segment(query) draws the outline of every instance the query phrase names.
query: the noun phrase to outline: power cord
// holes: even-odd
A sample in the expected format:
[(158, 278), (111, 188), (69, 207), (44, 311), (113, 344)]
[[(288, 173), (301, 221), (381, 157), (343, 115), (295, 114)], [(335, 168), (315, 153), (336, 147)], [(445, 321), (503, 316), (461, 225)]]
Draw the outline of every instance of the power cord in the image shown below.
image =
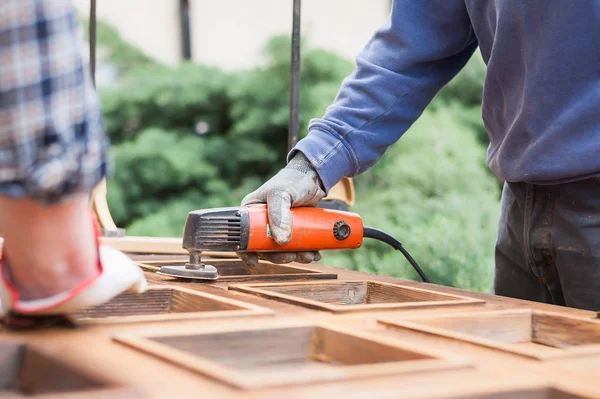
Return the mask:
[(419, 275), (423, 282), (429, 283), (430, 281), (417, 263), (399, 241), (390, 235), (378, 229), (364, 226), (364, 230), (363, 235), (366, 238), (371, 238), (385, 243), (391, 246), (395, 249), (401, 252), (407, 260)]

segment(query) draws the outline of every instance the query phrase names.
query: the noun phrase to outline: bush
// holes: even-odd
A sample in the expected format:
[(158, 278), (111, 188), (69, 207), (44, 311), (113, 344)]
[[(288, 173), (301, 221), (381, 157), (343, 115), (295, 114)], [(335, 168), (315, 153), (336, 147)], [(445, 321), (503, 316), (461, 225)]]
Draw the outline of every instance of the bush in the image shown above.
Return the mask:
[[(114, 36), (107, 35), (114, 43), (111, 59), (127, 66), (118, 85), (102, 90), (105, 123), (113, 143), (115, 174), (109, 181), (108, 200), (117, 225), (126, 227), (128, 235), (181, 236), (187, 212), (195, 209), (237, 205), (246, 194), (256, 188), (285, 164), (289, 110), (289, 37), (275, 37), (264, 50), (269, 54), (267, 65), (248, 71), (227, 73), (213, 67), (185, 63), (178, 67), (159, 65), (134, 52)], [(421, 265), (433, 282), (481, 291), (490, 291), (492, 259), (497, 219), (499, 189), (484, 163), (486, 137), (480, 117), (482, 81), (485, 69), (476, 57), (457, 78), (441, 91), (432, 105), (399, 143), (391, 148), (379, 163), (356, 179), (357, 203), (353, 210), (361, 214), (367, 224), (382, 229), (400, 239)], [(300, 108), (301, 135), (312, 117), (320, 117), (336, 95), (342, 80), (352, 71), (352, 63), (329, 52), (303, 47)], [(381, 243), (366, 241), (363, 248), (353, 251), (324, 253), (324, 263), (374, 273), (410, 278), (418, 278), (400, 254)]]
[[(289, 40), (277, 36), (266, 46), (271, 58), (267, 66), (246, 72), (226, 73), (216, 68), (186, 63), (180, 66), (142, 65), (122, 79), (119, 85), (101, 90), (106, 129), (111, 137), (116, 173), (109, 181), (109, 203), (117, 223), (151, 235), (180, 235), (179, 223), (156, 223), (156, 230), (148, 220), (167, 219), (156, 214), (189, 206), (188, 211), (210, 204), (214, 206), (235, 205), (249, 192), (285, 165), (289, 110)], [(302, 125), (306, 126), (310, 117), (320, 113), (335, 96), (341, 80), (351, 71), (352, 65), (333, 54), (319, 50), (305, 50), (303, 61), (300, 117)]]
[[(482, 148), (472, 131), (459, 120), (451, 109), (439, 108), (435, 110), (427, 110), (418, 121), (395, 146), (391, 147), (381, 161), (368, 171), (355, 179), (357, 202), (353, 210), (362, 215), (365, 224), (384, 230), (400, 240), (421, 266), (433, 283), (489, 292), (493, 267), (493, 248), (495, 240), (499, 207), (498, 187), (488, 173)], [(386, 245), (368, 240), (362, 248), (354, 251), (325, 253), (322, 261), (326, 264), (386, 275), (416, 279), (420, 279), (400, 254)]]
[[(97, 55), (98, 61), (109, 63), (117, 67), (117, 72), (122, 75), (126, 75), (131, 71), (140, 67), (157, 64), (157, 62), (135, 47), (124, 41), (116, 29), (111, 25), (101, 21), (97, 21), (96, 28), (96, 39)], [(85, 38), (89, 40), (89, 20), (85, 18), (81, 19), (84, 29)]]
[(230, 103), (225, 94), (229, 78), (223, 71), (213, 68), (186, 63), (176, 68), (157, 65), (145, 66), (132, 72), (115, 87), (106, 88), (101, 91), (106, 129), (114, 145), (132, 138), (147, 127), (158, 127), (179, 132), (194, 133), (198, 122), (205, 122), (210, 128), (209, 132), (225, 133), (229, 127), (229, 121), (226, 117)]

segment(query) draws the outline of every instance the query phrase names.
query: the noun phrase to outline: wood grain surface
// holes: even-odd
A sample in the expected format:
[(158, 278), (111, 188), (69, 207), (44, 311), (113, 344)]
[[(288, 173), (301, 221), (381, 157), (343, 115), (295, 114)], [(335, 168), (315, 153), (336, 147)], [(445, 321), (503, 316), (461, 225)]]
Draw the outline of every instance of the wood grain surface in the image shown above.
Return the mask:
[[(16, 351), (24, 344), (33, 349), (51, 363), (60, 361), (78, 374), (99, 382), (104, 387), (67, 393), (36, 395), (43, 398), (172, 398), (203, 397), (264, 399), (325, 398), (364, 399), (381, 398), (449, 399), (454, 398), (541, 398), (600, 398), (600, 353), (597, 349), (597, 313), (474, 292), (431, 284), (334, 268), (317, 264), (303, 265), (285, 265), (307, 271), (305, 278), (294, 282), (276, 279), (271, 281), (252, 280), (252, 284), (228, 281), (198, 282), (179, 280), (159, 275), (147, 268), (145, 274), (154, 287), (166, 290), (149, 299), (142, 295), (128, 298), (113, 310), (106, 309), (75, 328), (54, 328), (31, 331), (8, 331), (0, 327), (0, 343), (13, 349), (0, 353), (0, 384), (18, 384)], [(234, 286), (285, 283), (285, 292), (275, 292), (280, 298), (237, 290)], [(187, 254), (159, 253), (130, 253), (137, 262), (168, 261), (186, 262)], [(329, 303), (291, 296), (297, 283), (310, 283), (311, 294), (326, 299)], [(206, 259), (237, 261), (234, 254), (206, 254)], [(418, 329), (386, 325), (379, 320), (414, 324)], [(315, 280), (316, 273), (337, 275), (337, 279)], [(32, 370), (37, 374), (45, 369), (44, 361), (36, 361)], [(3, 390), (0, 397), (21, 397), (20, 392)], [(200, 347), (194, 336), (212, 336)], [(60, 366), (45, 374), (56, 380)], [(331, 311), (326, 306), (363, 310)], [(320, 284), (332, 284), (336, 287), (322, 291)], [(121, 316), (104, 317), (105, 310)], [(416, 323), (415, 318), (426, 318), (428, 323)], [(350, 288), (346, 291), (336, 288), (338, 283)], [(267, 273), (278, 269), (267, 264)], [(157, 339), (175, 338), (167, 343)], [(488, 313), (509, 312), (501, 316)]]
[(125, 336), (116, 336), (115, 340), (119, 342), (239, 389), (255, 389), (347, 380), (392, 374), (423, 373), (446, 369), (470, 367), (463, 359), (450, 359), (435, 355), (425, 348), (409, 348), (396, 341), (373, 337), (349, 330), (329, 325), (293, 324), (273, 327), (238, 328), (234, 330), (224, 330), (207, 333), (173, 333), (169, 335)]
[(406, 328), (451, 339), (457, 339), (539, 360), (550, 360), (560, 358), (600, 354), (600, 321), (534, 310), (507, 310), (492, 312), (481, 312), (470, 314), (452, 314), (433, 317), (419, 316), (395, 319), (387, 318), (381, 319), (380, 323), (393, 328)]
[(246, 293), (258, 295), (262, 297), (281, 301), (320, 310), (325, 310), (336, 313), (365, 311), (381, 309), (402, 309), (462, 305), (469, 305), (484, 304), (484, 301), (456, 295), (444, 294), (418, 288), (390, 284), (372, 281), (319, 281), (288, 283), (235, 284), (229, 286), (229, 289)]
[[(280, 265), (267, 262), (261, 260), (256, 266), (248, 266), (238, 259), (229, 259), (206, 257), (202, 262), (214, 266), (217, 270), (219, 275), (218, 282), (225, 282), (270, 281), (307, 280), (332, 279), (337, 279), (337, 274), (333, 273), (325, 273), (295, 265)], [(189, 260), (158, 260), (152, 261), (137, 262), (142, 269), (156, 272), (160, 271), (160, 266), (184, 266)]]
[(32, 396), (37, 397), (52, 395), (64, 395), (75, 393), (83, 394), (108, 389), (106, 393), (117, 393), (112, 389), (111, 383), (85, 373), (56, 356), (49, 356), (41, 350), (22, 343), (1, 343), (0, 348), (0, 397), (28, 397)]
[(72, 314), (71, 317), (79, 324), (125, 323), (156, 322), (195, 319), (206, 319), (224, 317), (261, 316), (274, 314), (271, 310), (242, 302), (180, 287), (151, 286), (146, 292), (138, 295), (125, 293), (114, 298), (105, 304)]

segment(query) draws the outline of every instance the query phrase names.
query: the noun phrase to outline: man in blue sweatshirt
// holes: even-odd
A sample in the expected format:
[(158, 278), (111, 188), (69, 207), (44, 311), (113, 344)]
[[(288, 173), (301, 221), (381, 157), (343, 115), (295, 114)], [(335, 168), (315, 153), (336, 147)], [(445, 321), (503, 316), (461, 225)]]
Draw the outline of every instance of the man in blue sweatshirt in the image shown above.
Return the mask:
[[(291, 236), (291, 206), (314, 206), (343, 176), (356, 176), (377, 162), (389, 146), (395, 143), (416, 120), (439, 90), (459, 72), (478, 46), (487, 66), (483, 104), (483, 119), (491, 141), (487, 158), (489, 167), (499, 179), (505, 181), (495, 258), (495, 293), (500, 295), (600, 311), (600, 39), (600, 0), (590, 0), (571, 4), (562, 0), (395, 0), (389, 17), (356, 58), (357, 68), (343, 83), (337, 97), (321, 119), (311, 121), (308, 134), (289, 154), (287, 167), (245, 199), (243, 203), (268, 203), (270, 226), (275, 240), (283, 245)], [(319, 253), (282, 254), (259, 254), (276, 263), (319, 260)], [(248, 263), (256, 262), (258, 253), (243, 256)]]

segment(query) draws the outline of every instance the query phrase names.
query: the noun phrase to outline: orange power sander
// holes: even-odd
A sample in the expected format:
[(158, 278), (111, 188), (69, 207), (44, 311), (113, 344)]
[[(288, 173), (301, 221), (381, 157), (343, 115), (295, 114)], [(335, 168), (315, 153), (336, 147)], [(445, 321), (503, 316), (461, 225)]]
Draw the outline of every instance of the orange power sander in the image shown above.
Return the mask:
[(174, 277), (201, 280), (218, 280), (218, 272), (215, 267), (202, 262), (201, 253), (205, 251), (248, 252), (291, 252), (354, 249), (361, 247), (364, 238), (372, 238), (385, 242), (401, 252), (425, 282), (429, 281), (417, 263), (403, 247), (400, 242), (381, 230), (363, 226), (361, 217), (355, 213), (330, 209), (307, 207), (292, 208), (293, 226), (291, 241), (284, 245), (277, 244), (271, 237), (268, 221), (267, 206), (263, 204), (249, 206), (205, 209), (193, 211), (188, 214), (184, 230), (183, 247), (190, 253), (190, 261), (183, 266), (162, 266), (159, 273)]

